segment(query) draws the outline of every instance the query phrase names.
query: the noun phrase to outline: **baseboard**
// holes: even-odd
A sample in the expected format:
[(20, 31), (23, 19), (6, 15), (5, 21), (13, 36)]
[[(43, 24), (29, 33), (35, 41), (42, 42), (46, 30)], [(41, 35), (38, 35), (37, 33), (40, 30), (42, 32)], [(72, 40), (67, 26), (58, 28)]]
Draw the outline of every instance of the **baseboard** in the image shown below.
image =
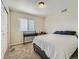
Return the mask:
[(18, 45), (23, 44), (23, 42), (19, 42), (21, 43), (10, 44), (10, 47)]
[(29, 42), (26, 42), (22, 43), (24, 42), (15, 44), (10, 44), (10, 47), (22, 44), (32, 43), (34, 41), (27, 41)]

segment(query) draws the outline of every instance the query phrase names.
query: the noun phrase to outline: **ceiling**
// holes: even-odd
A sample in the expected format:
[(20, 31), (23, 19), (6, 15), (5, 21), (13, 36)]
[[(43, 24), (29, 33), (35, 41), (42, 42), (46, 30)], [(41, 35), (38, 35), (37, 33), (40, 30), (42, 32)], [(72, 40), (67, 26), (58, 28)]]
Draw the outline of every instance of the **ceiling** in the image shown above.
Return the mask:
[[(68, 7), (74, 0), (6, 0), (9, 7), (11, 9), (20, 11), (33, 14), (35, 15), (46, 16), (52, 12), (53, 14), (53, 12), (62, 10)], [(44, 1), (47, 6), (45, 7), (47, 8), (38, 8), (37, 3), (40, 1)]]

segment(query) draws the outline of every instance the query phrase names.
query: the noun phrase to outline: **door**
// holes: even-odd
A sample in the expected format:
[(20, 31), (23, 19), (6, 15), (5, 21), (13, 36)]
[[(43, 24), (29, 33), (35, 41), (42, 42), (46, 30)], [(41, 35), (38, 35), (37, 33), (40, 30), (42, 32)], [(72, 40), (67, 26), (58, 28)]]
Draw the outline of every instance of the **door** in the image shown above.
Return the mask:
[(6, 51), (7, 49), (7, 13), (5, 9), (3, 4), (1, 4), (1, 59), (3, 59)]

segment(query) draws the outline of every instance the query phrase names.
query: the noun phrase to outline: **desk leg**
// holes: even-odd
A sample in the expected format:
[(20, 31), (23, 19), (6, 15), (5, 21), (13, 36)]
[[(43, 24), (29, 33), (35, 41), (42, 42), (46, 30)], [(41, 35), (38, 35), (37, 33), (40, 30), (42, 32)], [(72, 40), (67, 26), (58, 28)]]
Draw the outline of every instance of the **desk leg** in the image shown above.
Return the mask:
[(25, 37), (23, 35), (23, 44), (25, 44)]

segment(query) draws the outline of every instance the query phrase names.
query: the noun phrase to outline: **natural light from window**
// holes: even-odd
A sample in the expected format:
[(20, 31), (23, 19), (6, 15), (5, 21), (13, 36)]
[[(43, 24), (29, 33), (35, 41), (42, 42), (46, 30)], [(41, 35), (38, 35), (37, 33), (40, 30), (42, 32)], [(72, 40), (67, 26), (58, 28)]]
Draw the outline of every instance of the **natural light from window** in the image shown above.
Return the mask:
[(19, 23), (20, 27), (20, 31), (24, 32), (25, 31), (29, 32), (34, 31), (35, 31), (35, 29), (34, 20), (29, 20), (24, 18), (20, 18), (20, 23), (19, 21), (20, 25)]

